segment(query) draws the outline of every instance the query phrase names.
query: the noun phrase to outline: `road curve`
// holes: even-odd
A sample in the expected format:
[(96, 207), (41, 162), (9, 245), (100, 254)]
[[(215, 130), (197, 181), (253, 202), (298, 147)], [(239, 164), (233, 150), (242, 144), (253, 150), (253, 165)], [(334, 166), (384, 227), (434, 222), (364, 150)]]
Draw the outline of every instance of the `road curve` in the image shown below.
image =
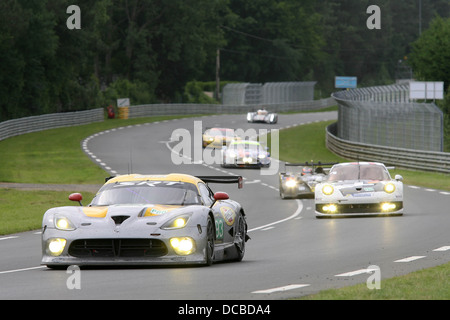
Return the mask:
[[(369, 266), (378, 266), (383, 279), (450, 261), (450, 237), (448, 231), (450, 217), (447, 212), (450, 193), (405, 185), (405, 215), (400, 217), (334, 219), (318, 220), (314, 217), (313, 200), (281, 200), (279, 196), (277, 175), (263, 175), (260, 170), (240, 169), (224, 169), (217, 165), (193, 161), (189, 164), (174, 165), (172, 161), (173, 150), (178, 142), (170, 139), (174, 131), (184, 129), (194, 135), (196, 121), (202, 121), (203, 127), (222, 126), (246, 129), (267, 129), (282, 128), (337, 118), (336, 112), (287, 115), (280, 115), (278, 125), (248, 124), (242, 115), (209, 116), (196, 119), (190, 118), (127, 127), (103, 132), (89, 138), (81, 144), (90, 158), (112, 174), (132, 172), (141, 173), (160, 173), (179, 172), (197, 175), (238, 174), (245, 177), (245, 186), (242, 190), (226, 185), (213, 186), (214, 190), (227, 191), (232, 198), (242, 203), (247, 213), (251, 239), (247, 244), (245, 259), (238, 263), (221, 263), (208, 267), (170, 267), (83, 269), (80, 274), (80, 289), (69, 289), (72, 274), (40, 266), (40, 233), (36, 231), (0, 237), (0, 256), (9, 258), (0, 260), (0, 299), (72, 299), (227, 300), (256, 299), (261, 300), (282, 299), (309, 294), (325, 289), (366, 282), (370, 275)], [(195, 160), (192, 152), (190, 160)]]

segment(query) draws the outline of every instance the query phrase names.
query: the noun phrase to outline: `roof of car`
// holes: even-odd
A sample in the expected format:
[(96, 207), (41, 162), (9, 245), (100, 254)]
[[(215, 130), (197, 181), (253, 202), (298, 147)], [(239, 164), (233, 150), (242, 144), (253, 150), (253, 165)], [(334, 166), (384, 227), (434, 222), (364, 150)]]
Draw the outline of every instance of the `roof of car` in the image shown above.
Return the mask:
[(190, 175), (184, 174), (172, 173), (167, 175), (145, 174), (136, 174), (122, 175), (109, 179), (106, 184), (119, 182), (134, 181), (171, 181), (184, 182), (196, 184), (202, 180), (196, 177)]

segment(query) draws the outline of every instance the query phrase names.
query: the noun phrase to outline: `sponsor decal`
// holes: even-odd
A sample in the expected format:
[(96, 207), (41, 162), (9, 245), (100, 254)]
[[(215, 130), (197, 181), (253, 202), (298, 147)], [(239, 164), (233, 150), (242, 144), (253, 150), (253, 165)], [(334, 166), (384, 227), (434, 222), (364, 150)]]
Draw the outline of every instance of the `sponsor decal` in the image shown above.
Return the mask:
[(236, 213), (235, 212), (231, 207), (224, 206), (220, 208), (220, 211), (224, 220), (226, 223), (226, 224), (230, 226), (233, 225), (236, 217)]

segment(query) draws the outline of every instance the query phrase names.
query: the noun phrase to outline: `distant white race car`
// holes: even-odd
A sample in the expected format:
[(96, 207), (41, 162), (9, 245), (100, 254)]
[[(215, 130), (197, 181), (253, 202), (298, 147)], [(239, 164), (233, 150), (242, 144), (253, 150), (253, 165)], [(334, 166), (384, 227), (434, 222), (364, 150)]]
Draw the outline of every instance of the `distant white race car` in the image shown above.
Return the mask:
[(248, 112), (247, 115), (247, 121), (250, 123), (258, 122), (261, 123), (276, 124), (278, 120), (278, 114), (276, 113), (269, 113), (267, 110), (263, 109), (259, 109), (258, 111), (254, 112)]
[(324, 217), (350, 216), (367, 215), (403, 215), (403, 189), (402, 176), (397, 175), (392, 179), (387, 168), (382, 163), (370, 162), (356, 162), (352, 163), (341, 163), (333, 166), (325, 180), (315, 186), (315, 212), (317, 218)]

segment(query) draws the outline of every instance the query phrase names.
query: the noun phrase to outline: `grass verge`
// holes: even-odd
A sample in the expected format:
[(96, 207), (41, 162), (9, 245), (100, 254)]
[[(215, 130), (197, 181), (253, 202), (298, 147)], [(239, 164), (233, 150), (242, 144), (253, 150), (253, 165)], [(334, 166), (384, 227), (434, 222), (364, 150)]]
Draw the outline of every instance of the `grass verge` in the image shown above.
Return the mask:
[(337, 289), (324, 290), (318, 293), (300, 298), (300, 300), (446, 300), (450, 299), (450, 262), (439, 266), (418, 271), (402, 276), (381, 280), (381, 288), (378, 290), (368, 290), (366, 283)]

